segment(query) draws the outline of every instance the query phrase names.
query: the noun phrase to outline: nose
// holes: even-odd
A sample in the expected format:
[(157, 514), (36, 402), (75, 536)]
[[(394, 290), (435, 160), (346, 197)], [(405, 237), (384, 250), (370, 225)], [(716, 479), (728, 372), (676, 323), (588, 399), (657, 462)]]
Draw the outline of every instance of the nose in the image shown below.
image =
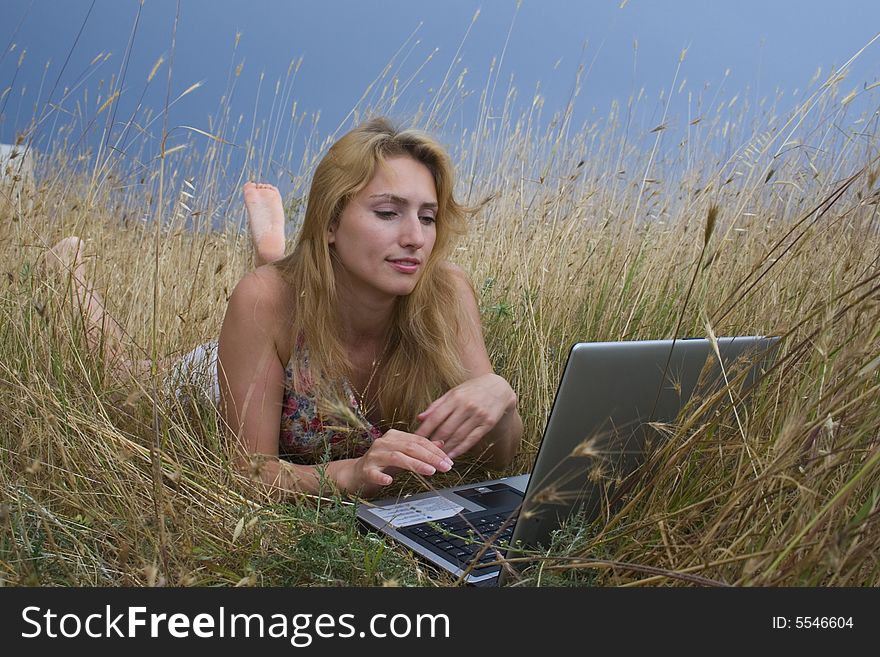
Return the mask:
[(407, 214), (403, 221), (399, 223), (400, 228), (399, 239), (400, 246), (408, 248), (419, 249), (423, 247), (425, 243), (424, 227), (418, 215), (418, 212), (412, 212)]

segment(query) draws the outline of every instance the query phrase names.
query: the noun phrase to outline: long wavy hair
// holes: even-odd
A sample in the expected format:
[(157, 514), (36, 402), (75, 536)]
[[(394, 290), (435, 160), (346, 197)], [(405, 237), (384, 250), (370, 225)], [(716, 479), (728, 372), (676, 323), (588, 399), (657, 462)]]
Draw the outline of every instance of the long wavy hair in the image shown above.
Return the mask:
[(413, 292), (396, 300), (385, 354), (376, 376), (379, 383), (378, 402), (384, 428), (413, 429), (418, 414), (443, 392), (463, 381), (466, 375), (457, 350), (457, 338), (462, 322), (461, 306), (450, 269), (445, 266), (454, 238), (465, 231), (466, 218), (477, 210), (460, 204), (453, 197), (454, 167), (446, 150), (428, 134), (416, 129), (397, 130), (388, 119), (380, 117), (367, 121), (344, 135), (332, 146), (316, 168), (309, 193), (304, 222), (292, 253), (273, 264), (296, 293), (291, 326), (294, 349), (307, 348), (308, 368), (300, 357), (294, 360), (302, 365), (293, 381), (298, 393), (312, 392), (325, 419), (332, 417), (351, 427), (355, 419), (346, 400), (342, 381), (351, 377), (350, 359), (341, 341), (338, 299), (328, 237), (329, 226), (338, 220), (350, 200), (364, 188), (389, 157), (408, 156), (427, 167), (434, 180), (438, 204), (435, 243)]

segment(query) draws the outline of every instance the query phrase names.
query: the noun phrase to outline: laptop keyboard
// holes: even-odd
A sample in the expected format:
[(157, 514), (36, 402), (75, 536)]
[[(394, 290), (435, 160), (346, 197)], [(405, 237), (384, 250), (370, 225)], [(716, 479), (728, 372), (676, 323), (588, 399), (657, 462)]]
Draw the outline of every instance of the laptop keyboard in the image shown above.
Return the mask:
[[(423, 523), (398, 529), (398, 531), (465, 570), (473, 563), (472, 574), (479, 575), (498, 568), (498, 564), (488, 567), (484, 564), (497, 561), (504, 553), (512, 535), (516, 519), (510, 519), (510, 514), (500, 514), (493, 512), (486, 513), (470, 513), (439, 521)], [(491, 544), (484, 549), (486, 543), (491, 539)]]

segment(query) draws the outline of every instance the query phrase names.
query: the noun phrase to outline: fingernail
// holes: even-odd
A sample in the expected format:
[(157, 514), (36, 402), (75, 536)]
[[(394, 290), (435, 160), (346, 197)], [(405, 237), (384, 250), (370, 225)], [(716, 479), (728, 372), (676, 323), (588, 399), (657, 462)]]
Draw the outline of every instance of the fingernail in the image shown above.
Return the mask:
[(443, 465), (447, 467), (447, 469), (451, 469), (452, 468), (454, 464), (452, 460), (448, 457), (444, 459), (443, 464)]
[(434, 467), (429, 465), (424, 468), (424, 473), (427, 475), (431, 475), (435, 474), (436, 470)]

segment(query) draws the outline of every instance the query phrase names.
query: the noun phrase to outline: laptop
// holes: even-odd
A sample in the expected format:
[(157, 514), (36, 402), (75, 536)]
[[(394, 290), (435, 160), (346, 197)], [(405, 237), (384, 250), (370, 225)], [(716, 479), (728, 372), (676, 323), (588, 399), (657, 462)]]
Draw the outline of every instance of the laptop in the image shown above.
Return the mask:
[(673, 422), (691, 397), (716, 400), (707, 412), (733, 400), (739, 404), (769, 365), (779, 337), (745, 336), (717, 339), (718, 355), (707, 338), (649, 341), (578, 343), (571, 348), (531, 474), (516, 476), (360, 503), (356, 514), (362, 529), (376, 531), (400, 542), (431, 563), (472, 585), (493, 586), (512, 572), (506, 559), (549, 545), (553, 532), (575, 513), (581, 522), (592, 522), (619, 491), (612, 482), (625, 481), (663, 439), (655, 424)]

